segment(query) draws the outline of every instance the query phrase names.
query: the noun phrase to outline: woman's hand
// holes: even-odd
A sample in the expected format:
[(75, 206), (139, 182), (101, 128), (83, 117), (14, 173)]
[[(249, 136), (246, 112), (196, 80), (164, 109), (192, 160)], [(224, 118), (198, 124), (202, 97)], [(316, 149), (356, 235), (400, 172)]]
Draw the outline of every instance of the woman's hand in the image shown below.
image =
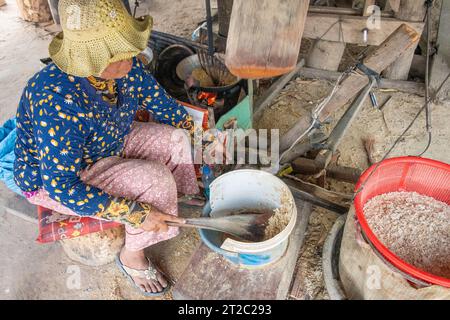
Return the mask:
[(149, 213), (140, 227), (144, 230), (149, 232), (164, 233), (168, 231), (168, 224), (165, 222), (173, 222), (181, 224), (185, 223), (184, 219), (171, 215), (163, 213), (153, 207), (150, 213)]

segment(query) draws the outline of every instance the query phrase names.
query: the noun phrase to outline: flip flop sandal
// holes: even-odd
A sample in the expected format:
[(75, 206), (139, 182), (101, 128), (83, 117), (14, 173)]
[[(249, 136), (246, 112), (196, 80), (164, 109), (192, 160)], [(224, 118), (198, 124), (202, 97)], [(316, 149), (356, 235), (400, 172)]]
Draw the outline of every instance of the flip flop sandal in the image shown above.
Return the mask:
[(149, 297), (155, 297), (162, 296), (168, 291), (170, 284), (160, 292), (155, 293), (151, 292), (146, 292), (139, 286), (135, 283), (132, 277), (144, 278), (148, 280), (157, 280), (157, 272), (159, 272), (164, 275), (164, 274), (154, 267), (151, 262), (148, 258), (149, 266), (147, 270), (139, 270), (127, 267), (120, 261), (120, 257), (118, 254), (115, 259), (116, 264), (121, 272), (123, 273), (136, 289), (138, 289), (142, 295)]

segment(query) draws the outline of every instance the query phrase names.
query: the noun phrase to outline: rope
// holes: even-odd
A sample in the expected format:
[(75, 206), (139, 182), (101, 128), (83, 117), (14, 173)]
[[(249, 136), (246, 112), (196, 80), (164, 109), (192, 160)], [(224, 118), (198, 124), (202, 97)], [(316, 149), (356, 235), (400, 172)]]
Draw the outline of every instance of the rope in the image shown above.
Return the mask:
[[(409, 125), (407, 127), (397, 139), (391, 147), (383, 157), (381, 161), (377, 163), (377, 164), (374, 169), (369, 175), (365, 181), (358, 190), (354, 193), (354, 198), (362, 191), (367, 183), (373, 175), (377, 170), (384, 160), (386, 160), (391, 153), (405, 136), (406, 134), (411, 128), (415, 123), (424, 110), (427, 108), (429, 101), (427, 101), (421, 108)], [(450, 77), (450, 72), (441, 84), (436, 92), (437, 93), (441, 90), (443, 86), (447, 81)]]
[(292, 150), (300, 141), (318, 125), (321, 126), (321, 121), (319, 120), (320, 114), (331, 99), (337, 91), (340, 83), (344, 77), (351, 73), (351, 72), (354, 69), (352, 68), (341, 74), (335, 83), (332, 90), (328, 96), (320, 103), (316, 107), (312, 112), (311, 116), (312, 120), (310, 126), (293, 142), (289, 148), (282, 153), (279, 159), (282, 160), (284, 156)]
[(134, 5), (133, 16), (135, 19), (136, 17), (137, 8), (140, 6), (140, 2), (137, 0), (136, 0)]
[[(431, 26), (431, 8), (433, 0), (426, 0), (427, 10), (427, 52), (426, 75), (426, 92), (425, 103), (416, 115), (412, 121), (397, 139), (374, 169), (361, 187), (355, 192), (354, 196), (361, 192), (365, 185), (380, 165), (392, 152), (396, 148), (400, 142), (415, 123), (425, 109), (427, 112), (427, 130), (429, 134), (429, 140), (426, 149), (419, 155), (421, 156), (428, 151), (432, 141), (431, 124), (431, 117), (429, 87), (429, 61)], [(346, 76), (352, 73), (364, 76), (355, 71), (355, 67), (352, 67), (340, 75), (340, 76), (336, 81), (332, 90), (328, 97), (321, 102), (312, 113), (312, 120), (311, 124), (295, 141), (287, 150), (282, 153), (280, 160), (289, 152), (309, 133), (320, 123), (319, 118), (320, 114), (326, 105), (331, 99), (336, 92), (339, 85), (344, 76)], [(339, 35), (340, 41), (344, 41), (342, 27), (342, 22), (339, 17), (339, 20), (332, 24), (321, 37), (316, 40), (320, 40), (338, 23), (340, 24)], [(350, 57), (356, 62), (361, 61), (364, 54), (369, 49), (369, 45), (358, 57), (357, 60), (347, 51)], [(439, 92), (442, 87), (449, 78), (450, 74), (449, 74), (436, 91)]]
[[(284, 156), (290, 152), (300, 141), (318, 125), (322, 125), (319, 119), (320, 114), (336, 92), (342, 79), (350, 74), (355, 73), (361, 75), (355, 71), (355, 66), (352, 66), (340, 75), (334, 84), (333, 88), (329, 95), (313, 110), (312, 115), (312, 121), (310, 125), (294, 142), (289, 148), (282, 153), (279, 159), (282, 160)], [(339, 24), (339, 42), (346, 44), (345, 43), (341, 17), (337, 21), (330, 25), (330, 26), (320, 37), (316, 38), (317, 41), (322, 40), (329, 31), (337, 24)], [(367, 50), (367, 48), (356, 58), (351, 55), (346, 46), (345, 47), (345, 51), (349, 56), (355, 63), (360, 63), (361, 60), (364, 54)]]
[(432, 131), (431, 114), (431, 110), (429, 98), (429, 92), (430, 88), (429, 81), (430, 56), (431, 38), (431, 7), (433, 3), (433, 0), (427, 0), (426, 3), (427, 8), (426, 15), (427, 38), (426, 55), (426, 59), (425, 82), (425, 92), (426, 114), (426, 129), (428, 133), (428, 142), (423, 152), (419, 154), (419, 157), (423, 156), (429, 149), (432, 143)]

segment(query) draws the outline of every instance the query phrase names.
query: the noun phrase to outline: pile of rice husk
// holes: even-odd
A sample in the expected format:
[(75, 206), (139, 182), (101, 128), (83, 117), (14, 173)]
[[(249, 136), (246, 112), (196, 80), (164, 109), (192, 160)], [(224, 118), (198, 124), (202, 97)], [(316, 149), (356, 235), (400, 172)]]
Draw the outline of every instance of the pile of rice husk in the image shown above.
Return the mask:
[(294, 204), (292, 199), (287, 192), (283, 192), (281, 198), (281, 206), (275, 209), (273, 214), (271, 218), (269, 219), (268, 224), (265, 230), (264, 240), (271, 239), (284, 230), (291, 220), (293, 209)]
[(413, 192), (393, 192), (377, 196), (368, 201), (364, 207), (364, 214), (371, 229), (380, 241), (395, 254), (407, 263), (431, 274), (450, 279), (450, 205), (432, 198)]

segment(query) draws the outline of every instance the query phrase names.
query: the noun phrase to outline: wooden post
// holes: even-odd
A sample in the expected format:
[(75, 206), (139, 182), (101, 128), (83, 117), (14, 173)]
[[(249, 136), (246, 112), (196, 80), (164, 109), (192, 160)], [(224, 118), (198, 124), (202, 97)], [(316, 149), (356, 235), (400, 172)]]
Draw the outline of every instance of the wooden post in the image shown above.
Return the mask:
[(399, 11), (400, 7), (400, 0), (387, 0), (386, 3), (386, 7), (385, 5), (384, 11), (391, 11), (395, 12), (395, 13)]
[(60, 23), (60, 19), (58, 10), (58, 6), (59, 0), (48, 0), (48, 2), (53, 19), (55, 23), (59, 25)]
[(370, 7), (376, 4), (376, 1), (374, 0), (365, 0), (363, 10), (363, 16), (371, 16), (373, 12), (369, 10), (369, 6)]
[[(418, 22), (423, 21), (426, 12), (426, 8), (423, 0), (401, 0), (399, 8), (395, 15), (396, 18), (402, 20), (407, 21)], [(386, 78), (396, 80), (407, 80), (413, 59), (415, 50), (416, 50), (417, 46), (415, 46), (405, 53), (390, 66), (387, 68), (383, 74)]]
[(450, 99), (450, 79), (447, 78), (450, 72), (450, 0), (443, 0), (442, 5), (437, 40), (437, 45), (438, 49), (437, 53), (433, 58), (430, 76), (430, 84), (432, 95), (434, 95), (436, 100)]
[(230, 23), (231, 11), (232, 13), (233, 0), (219, 0), (217, 1), (218, 7), (219, 32), (218, 30), (218, 32), (220, 36), (227, 37)]
[(338, 42), (322, 40), (315, 40), (313, 45), (306, 60), (306, 66), (313, 68), (333, 71), (337, 71), (344, 53), (346, 44), (343, 42)]
[(216, 40), (215, 41), (215, 47), (218, 52), (226, 52), (226, 45), (228, 34), (233, 3), (234, 0), (217, 0), (218, 10), (218, 20), (219, 28)]
[[(417, 45), (420, 39), (420, 35), (412, 28), (405, 24), (403, 24), (378, 47), (374, 50), (364, 59), (363, 63), (368, 67), (377, 72), (381, 72), (388, 66), (394, 62), (404, 52)], [(369, 81), (367, 76), (360, 74), (351, 74), (343, 81), (335, 94), (321, 112), (319, 120), (324, 121), (333, 113), (352, 99)], [(280, 151), (284, 151), (294, 144), (300, 135), (301, 135), (311, 126), (311, 119), (308, 117), (303, 117), (281, 138), (280, 145)]]
[[(344, 53), (346, 44), (343, 42), (335, 42), (317, 39), (314, 43), (307, 58), (306, 62), (306, 66), (308, 67), (325, 70), (333, 71), (337, 71)], [(357, 4), (357, 1), (353, 1), (353, 7), (363, 6), (362, 8), (363, 16), (369, 16), (373, 13), (369, 9), (370, 6), (375, 5), (375, 0), (364, 0), (364, 3)]]

